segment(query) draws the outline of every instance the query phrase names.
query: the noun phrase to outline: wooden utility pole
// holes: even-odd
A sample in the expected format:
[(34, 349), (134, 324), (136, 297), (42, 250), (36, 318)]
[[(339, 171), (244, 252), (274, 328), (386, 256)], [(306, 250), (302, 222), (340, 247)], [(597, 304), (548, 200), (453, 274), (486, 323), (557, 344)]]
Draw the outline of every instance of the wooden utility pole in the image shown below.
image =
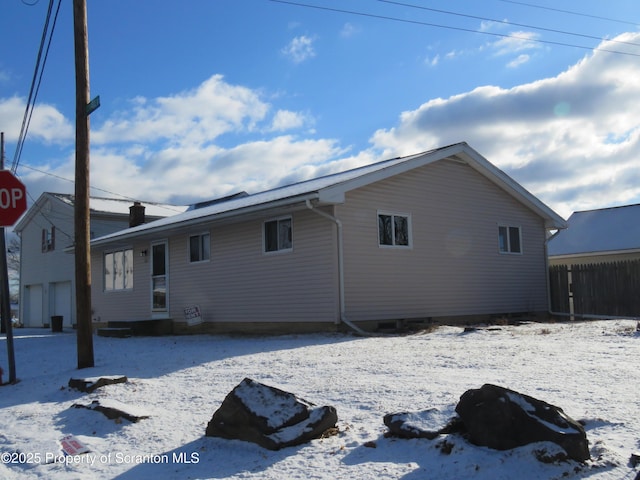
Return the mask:
[(90, 178), (89, 171), (89, 117), (87, 109), (90, 100), (87, 19), (86, 0), (73, 0), (76, 93), (76, 136), (75, 181), (75, 208), (74, 212), (75, 248), (76, 312), (78, 369), (94, 367), (93, 335), (91, 313), (91, 288), (90, 239), (89, 193)]
[[(10, 299), (6, 251), (5, 227), (0, 227), (0, 312), (2, 324), (2, 333), (6, 333), (6, 340), (8, 357), (9, 377), (8, 382), (12, 384), (16, 382), (16, 374), (15, 357), (13, 337), (13, 330), (10, 307)], [(0, 170), (4, 168), (4, 131), (0, 135)]]

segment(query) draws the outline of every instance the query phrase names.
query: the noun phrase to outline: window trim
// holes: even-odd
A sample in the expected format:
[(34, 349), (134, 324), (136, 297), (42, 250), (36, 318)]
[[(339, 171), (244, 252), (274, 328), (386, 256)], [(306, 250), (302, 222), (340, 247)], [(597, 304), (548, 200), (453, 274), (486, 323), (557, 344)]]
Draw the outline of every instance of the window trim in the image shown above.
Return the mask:
[[(205, 231), (200, 233), (189, 235), (187, 239), (187, 250), (188, 262), (191, 264), (203, 263), (210, 262), (211, 256), (211, 235), (209, 231)], [(199, 238), (198, 245), (198, 252), (199, 260), (192, 260), (191, 241), (194, 237)], [(208, 255), (205, 259), (203, 253), (204, 239), (205, 235), (207, 238), (207, 242), (208, 246), (207, 253)]]
[[(102, 273), (103, 283), (103, 292), (107, 293), (118, 292), (128, 292), (133, 290), (134, 278), (134, 271), (135, 273), (134, 265), (135, 261), (134, 254), (134, 250), (132, 246), (121, 248), (103, 252), (102, 259), (103, 275)], [(115, 285), (115, 270), (111, 273), (112, 279), (111, 288), (107, 288), (107, 281), (106, 258), (110, 255), (114, 255), (114, 262), (116, 253), (121, 253), (123, 260), (123, 284), (123, 288), (116, 288)], [(127, 266), (131, 271), (130, 279), (131, 279), (130, 284), (126, 283), (127, 275)], [(131, 260), (131, 265), (127, 265), (125, 261), (127, 257), (126, 252), (131, 252), (129, 256)]]
[[(376, 215), (377, 233), (377, 242), (379, 248), (404, 249), (413, 249), (412, 230), (412, 216), (410, 213), (396, 212), (385, 210), (378, 210)], [(395, 221), (394, 217), (404, 217), (407, 221), (407, 245), (396, 244), (395, 227), (392, 231), (392, 244), (384, 244), (380, 242), (380, 216), (392, 216), (392, 224), (395, 225)]]
[[(500, 223), (498, 226), (498, 252), (503, 255), (523, 255), (522, 228), (521, 226), (517, 225), (512, 225)], [(519, 250), (515, 251), (512, 250), (511, 241), (511, 229), (517, 229), (518, 233), (518, 244)], [(506, 229), (506, 250), (502, 249), (501, 240), (501, 229)]]
[[(293, 252), (294, 239), (293, 228), (293, 215), (285, 215), (283, 216), (277, 217), (266, 220), (262, 223), (262, 250), (263, 254), (267, 255), (280, 254), (284, 254)], [(280, 247), (279, 235), (277, 240), (278, 244), (276, 250), (267, 250), (267, 237), (266, 239), (267, 224), (271, 223), (276, 222), (277, 233), (279, 234), (279, 228), (280, 222), (288, 220), (290, 224), (291, 238), (290, 242), (292, 246), (284, 248)]]

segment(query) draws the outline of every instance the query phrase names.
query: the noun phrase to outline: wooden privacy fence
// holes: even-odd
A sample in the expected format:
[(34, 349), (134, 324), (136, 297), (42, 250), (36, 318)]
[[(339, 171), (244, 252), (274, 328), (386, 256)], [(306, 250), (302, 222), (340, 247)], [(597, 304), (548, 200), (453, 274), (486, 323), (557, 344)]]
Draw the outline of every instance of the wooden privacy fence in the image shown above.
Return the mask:
[(609, 263), (589, 264), (584, 265), (576, 264), (569, 267), (565, 265), (551, 266), (549, 271), (551, 306), (553, 312), (574, 314), (631, 317), (640, 317), (640, 260)]

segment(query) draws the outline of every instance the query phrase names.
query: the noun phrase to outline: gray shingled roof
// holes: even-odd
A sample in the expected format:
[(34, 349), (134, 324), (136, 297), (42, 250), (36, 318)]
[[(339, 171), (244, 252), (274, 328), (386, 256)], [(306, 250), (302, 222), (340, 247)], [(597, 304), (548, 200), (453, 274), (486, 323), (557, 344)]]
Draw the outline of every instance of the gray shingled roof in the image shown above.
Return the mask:
[(569, 227), (559, 232), (548, 242), (548, 256), (627, 251), (625, 250), (640, 250), (640, 204), (576, 212), (571, 215), (568, 220)]

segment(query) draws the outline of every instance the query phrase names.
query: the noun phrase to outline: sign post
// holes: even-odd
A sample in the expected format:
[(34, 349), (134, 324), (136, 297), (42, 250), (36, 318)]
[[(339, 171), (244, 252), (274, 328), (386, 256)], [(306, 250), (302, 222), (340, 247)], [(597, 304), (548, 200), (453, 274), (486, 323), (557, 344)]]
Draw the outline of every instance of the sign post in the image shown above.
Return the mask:
[[(6, 251), (5, 226), (12, 226), (25, 211), (27, 207), (25, 186), (10, 171), (0, 170), (0, 298), (0, 314), (6, 333), (9, 373), (8, 383), (16, 383), (15, 356), (13, 342), (13, 336), (10, 306), (10, 299)], [(0, 159), (0, 167), (3, 168), (3, 163)]]

